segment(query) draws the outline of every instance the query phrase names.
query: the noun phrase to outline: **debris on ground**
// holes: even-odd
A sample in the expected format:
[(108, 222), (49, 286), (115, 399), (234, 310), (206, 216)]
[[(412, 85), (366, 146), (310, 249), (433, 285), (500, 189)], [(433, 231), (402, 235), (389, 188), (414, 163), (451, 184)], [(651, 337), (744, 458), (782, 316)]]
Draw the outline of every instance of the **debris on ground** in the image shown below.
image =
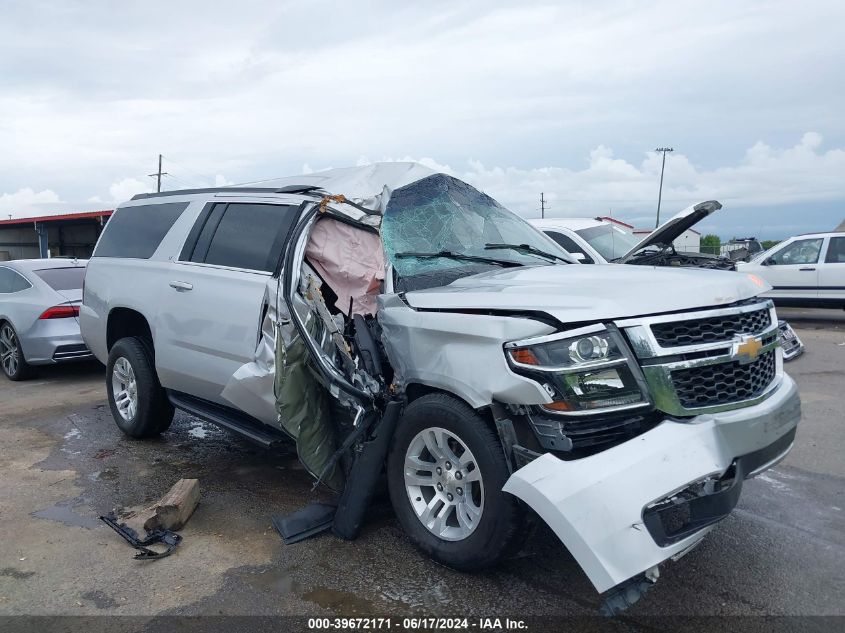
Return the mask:
[[(175, 532), (183, 527), (198, 505), (200, 493), (198, 479), (180, 479), (168, 492), (155, 503), (145, 507), (131, 508), (121, 511), (119, 515), (114, 512), (99, 517), (139, 552), (134, 558), (140, 560), (151, 560), (168, 556), (181, 543), (182, 537)], [(162, 551), (156, 551), (147, 546), (162, 543), (166, 548)]]

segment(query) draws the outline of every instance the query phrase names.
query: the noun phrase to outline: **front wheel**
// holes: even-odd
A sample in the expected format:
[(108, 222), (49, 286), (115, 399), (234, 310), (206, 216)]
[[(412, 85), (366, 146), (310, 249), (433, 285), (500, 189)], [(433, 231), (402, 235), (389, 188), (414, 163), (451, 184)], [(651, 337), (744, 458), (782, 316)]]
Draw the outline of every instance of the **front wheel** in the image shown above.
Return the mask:
[(108, 400), (113, 417), (118, 427), (127, 435), (140, 439), (154, 437), (168, 429), (173, 419), (174, 410), (158, 380), (155, 370), (150, 347), (146, 341), (136, 337), (127, 337), (117, 341), (110, 351), (106, 369), (106, 381)]
[(480, 416), (466, 404), (446, 394), (428, 394), (408, 405), (399, 424), (388, 459), (388, 482), (391, 500), (399, 521), (417, 547), (442, 564), (463, 571), (474, 571), (491, 566), (516, 549), (522, 515), (517, 500), (501, 490), (510, 475), (499, 438)]

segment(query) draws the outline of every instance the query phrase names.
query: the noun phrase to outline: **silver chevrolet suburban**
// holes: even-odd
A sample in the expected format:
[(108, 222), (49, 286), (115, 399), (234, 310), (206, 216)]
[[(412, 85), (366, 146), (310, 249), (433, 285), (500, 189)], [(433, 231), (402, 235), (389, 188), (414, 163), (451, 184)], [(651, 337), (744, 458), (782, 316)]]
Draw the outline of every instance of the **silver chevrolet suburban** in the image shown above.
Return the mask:
[(541, 519), (557, 534), (615, 613), (657, 579), (659, 563), (682, 556), (735, 507), (744, 481), (774, 465), (790, 451), (801, 414), (796, 384), (784, 373), (774, 306), (757, 296), (770, 288), (756, 276), (725, 271), (627, 266), (582, 266), (536, 229), (467, 183), (412, 163), (386, 163), (287, 178), (259, 187), (232, 187), (139, 195), (115, 210), (88, 265), (80, 318), (85, 343), (107, 367), (107, 395), (116, 424), (131, 437), (147, 438), (168, 430), (176, 406), (264, 445), (294, 439), (301, 462), (316, 479), (339, 493), (334, 532), (347, 536), (357, 533), (374, 481), (385, 475), (396, 517), (416, 545), (439, 562), (464, 571), (492, 565), (519, 546), (526, 520)]

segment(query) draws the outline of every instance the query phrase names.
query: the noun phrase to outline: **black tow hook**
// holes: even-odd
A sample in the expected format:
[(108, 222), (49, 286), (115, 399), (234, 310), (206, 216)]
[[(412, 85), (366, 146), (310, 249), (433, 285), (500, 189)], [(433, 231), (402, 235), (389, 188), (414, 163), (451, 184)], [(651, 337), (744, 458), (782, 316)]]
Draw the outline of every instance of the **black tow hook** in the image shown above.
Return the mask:
[[(117, 518), (113, 512), (99, 518), (116, 532), (134, 548), (139, 552), (133, 558), (137, 560), (155, 560), (169, 556), (182, 541), (182, 537), (178, 534), (169, 530), (157, 529), (147, 533), (146, 537), (142, 539), (138, 538), (137, 531), (117, 521)], [(166, 550), (159, 552), (146, 547), (158, 543), (165, 545)]]

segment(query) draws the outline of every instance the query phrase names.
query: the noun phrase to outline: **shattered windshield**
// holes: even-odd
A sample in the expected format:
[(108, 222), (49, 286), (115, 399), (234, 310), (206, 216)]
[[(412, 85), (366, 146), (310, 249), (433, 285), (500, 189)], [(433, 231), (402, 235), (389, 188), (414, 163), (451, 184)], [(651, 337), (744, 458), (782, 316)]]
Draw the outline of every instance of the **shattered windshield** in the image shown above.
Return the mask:
[(552, 265), (557, 257), (566, 256), (557, 245), (518, 216), (501, 206), (493, 199), (461, 181), (443, 174), (435, 174), (394, 191), (384, 213), (381, 230), (385, 250), (398, 277), (410, 283), (402, 284), (405, 289), (445, 285), (458, 278), (505, 266), (538, 265)]
[(616, 226), (609, 224), (601, 224), (603, 225), (575, 231), (608, 261), (612, 261), (623, 256), (642, 240), (632, 234)]

